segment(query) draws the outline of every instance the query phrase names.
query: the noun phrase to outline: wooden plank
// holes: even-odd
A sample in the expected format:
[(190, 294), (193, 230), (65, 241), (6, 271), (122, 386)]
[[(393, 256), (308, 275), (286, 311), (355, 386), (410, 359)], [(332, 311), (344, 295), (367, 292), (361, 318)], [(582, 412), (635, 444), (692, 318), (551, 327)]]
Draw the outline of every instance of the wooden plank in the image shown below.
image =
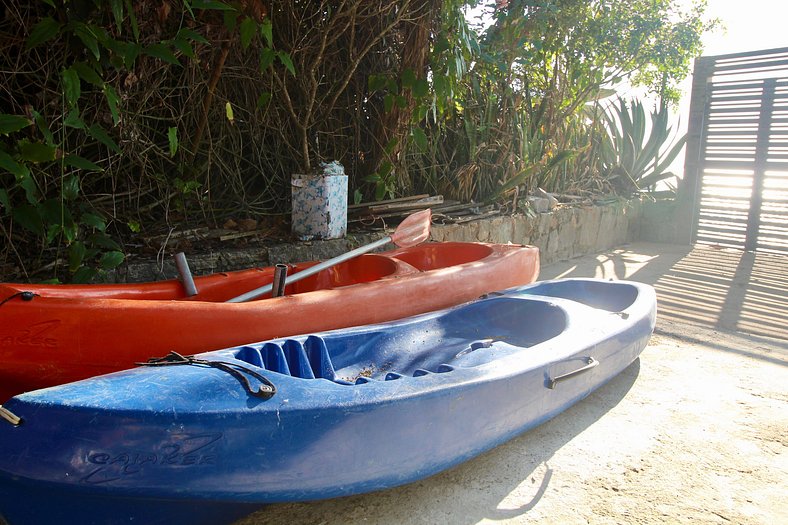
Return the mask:
[(729, 149), (742, 148), (750, 148), (754, 150), (756, 143), (757, 138), (754, 134), (749, 141), (716, 141), (712, 142), (708, 140), (706, 146), (707, 151), (711, 148), (725, 148)]
[(750, 161), (754, 162), (755, 156), (755, 152), (749, 153), (738, 154), (730, 152), (712, 151), (706, 151), (705, 159), (709, 161), (713, 160), (718, 161)]
[(426, 197), (418, 200), (412, 201), (369, 206), (367, 209), (369, 214), (389, 213), (395, 211), (400, 211), (418, 209), (425, 209), (443, 202), (443, 196)]
[(266, 230), (250, 230), (252, 231), (247, 231), (230, 233), (221, 235), (218, 237), (220, 241), (224, 241), (260, 235), (267, 235), (268, 231)]
[[(760, 98), (761, 90), (753, 90), (753, 93), (749, 95), (728, 95), (723, 93), (715, 92), (711, 93), (711, 102), (713, 108), (716, 105), (731, 102), (751, 102), (760, 104)], [(788, 93), (779, 96), (779, 98), (788, 98)]]
[(712, 106), (710, 110), (711, 115), (724, 114), (744, 114), (753, 115), (756, 119), (760, 112), (760, 106), (752, 107), (716, 107)]
[(784, 55), (777, 55), (770, 57), (764, 57), (758, 60), (735, 62), (724, 64), (716, 64), (713, 75), (717, 76), (729, 74), (740, 74), (745, 72), (750, 74), (767, 71), (776, 71), (788, 69), (788, 58)]
[(717, 220), (708, 220), (704, 219), (704, 220), (699, 221), (699, 228), (710, 231), (715, 231), (733, 233), (739, 233), (743, 235), (746, 232), (747, 226), (746, 222), (729, 222)]
[(450, 205), (442, 206), (437, 206), (433, 208), (433, 212), (447, 214), (445, 213), (460, 211), (468, 210), (472, 208), (478, 208), (480, 205), (476, 203), (455, 203)]
[(470, 222), (474, 220), (482, 219), (492, 217), (490, 216), (500, 215), (500, 210), (491, 210), (478, 214), (476, 214), (452, 221), (456, 224), (462, 224)]
[(209, 229), (206, 227), (200, 227), (196, 228), (183, 230), (176, 230), (166, 234), (160, 234), (149, 237), (145, 237), (144, 240), (149, 241), (157, 242), (165, 240), (176, 240), (188, 237), (194, 237), (203, 235), (208, 233)]
[[(751, 135), (754, 139), (756, 129), (751, 134), (745, 131), (731, 130), (727, 130), (723, 129), (721, 130), (709, 130), (709, 133), (707, 133), (707, 138), (712, 137), (736, 136), (740, 136)], [(771, 134), (772, 137), (783, 136), (788, 137), (788, 130), (778, 130), (772, 129)]]
[(396, 210), (388, 212), (361, 214), (354, 215), (348, 217), (348, 222), (352, 222), (371, 223), (378, 219), (404, 218), (418, 210), (416, 209), (409, 209), (407, 210)]
[(421, 194), (412, 196), (378, 201), (372, 201), (355, 204), (348, 206), (348, 211), (367, 207), (377, 205), (382, 205), (387, 204), (404, 202), (417, 200), (429, 197), (429, 194)]
[(748, 81), (744, 82), (740, 81), (716, 81), (711, 84), (711, 92), (726, 91), (732, 91), (746, 89), (755, 89), (762, 88), (762, 81)]
[(736, 126), (741, 127), (744, 125), (749, 125), (756, 129), (758, 121), (757, 116), (753, 116), (746, 119), (733, 119), (721, 117), (717, 118), (712, 115), (708, 115), (706, 123), (706, 127), (713, 126)]
[(765, 50), (751, 51), (728, 54), (710, 56), (705, 58), (713, 60), (716, 62), (725, 62), (760, 56), (777, 55), (788, 54), (788, 47), (782, 47), (778, 48), (772, 48)]
[[(700, 165), (705, 169), (753, 169), (754, 162), (732, 161), (701, 160)], [(770, 161), (766, 163), (766, 170), (788, 170), (788, 162)]]

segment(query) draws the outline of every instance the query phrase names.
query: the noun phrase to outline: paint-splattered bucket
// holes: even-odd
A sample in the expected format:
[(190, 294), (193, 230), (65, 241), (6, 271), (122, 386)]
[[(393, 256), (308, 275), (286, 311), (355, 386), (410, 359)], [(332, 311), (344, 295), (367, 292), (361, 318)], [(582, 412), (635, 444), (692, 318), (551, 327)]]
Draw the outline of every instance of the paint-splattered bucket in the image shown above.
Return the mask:
[(292, 232), (302, 240), (341, 238), (345, 236), (347, 227), (347, 207), (348, 179), (341, 164), (333, 162), (329, 164), (323, 164), (321, 173), (306, 175), (297, 174), (292, 176), (291, 180), (292, 194)]

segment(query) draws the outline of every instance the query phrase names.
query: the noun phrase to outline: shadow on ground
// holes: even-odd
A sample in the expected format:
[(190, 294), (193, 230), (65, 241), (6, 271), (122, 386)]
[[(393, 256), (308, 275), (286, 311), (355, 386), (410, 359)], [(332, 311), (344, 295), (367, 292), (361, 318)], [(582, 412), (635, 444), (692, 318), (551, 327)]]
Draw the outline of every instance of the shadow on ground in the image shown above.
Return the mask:
[(739, 332), (788, 340), (788, 258), (784, 256), (702, 246), (693, 247), (650, 243), (638, 243), (605, 253), (554, 264), (543, 269), (539, 279), (574, 277), (596, 277), (634, 280), (654, 285), (658, 294), (660, 320), (697, 324), (714, 329)]
[[(511, 520), (524, 515), (535, 507), (550, 486), (554, 472), (549, 463), (555, 452), (610, 411), (625, 397), (636, 381), (640, 370), (640, 359), (585, 399), (557, 416), (548, 424), (544, 424), (464, 464), (421, 481), (392, 489), (369, 494), (314, 502), (268, 505), (235, 525), (267, 525), (291, 523), (312, 523), (324, 525), (335, 525), (349, 523), (384, 523), (388, 525), (401, 525), (415, 523), (431, 523), (474, 524), (484, 520)], [(521, 492), (525, 484), (531, 495), (526, 501), (516, 497), (516, 505), (507, 504), (507, 496), (519, 488)]]

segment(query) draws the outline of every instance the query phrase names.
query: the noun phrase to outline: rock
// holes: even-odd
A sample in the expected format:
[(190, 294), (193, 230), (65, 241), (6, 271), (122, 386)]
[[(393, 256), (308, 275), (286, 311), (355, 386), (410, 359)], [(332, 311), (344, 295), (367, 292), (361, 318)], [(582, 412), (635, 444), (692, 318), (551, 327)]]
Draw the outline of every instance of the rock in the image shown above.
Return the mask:
[(550, 210), (550, 203), (549, 199), (541, 197), (532, 196), (528, 196), (527, 200), (532, 209), (537, 213), (548, 213)]

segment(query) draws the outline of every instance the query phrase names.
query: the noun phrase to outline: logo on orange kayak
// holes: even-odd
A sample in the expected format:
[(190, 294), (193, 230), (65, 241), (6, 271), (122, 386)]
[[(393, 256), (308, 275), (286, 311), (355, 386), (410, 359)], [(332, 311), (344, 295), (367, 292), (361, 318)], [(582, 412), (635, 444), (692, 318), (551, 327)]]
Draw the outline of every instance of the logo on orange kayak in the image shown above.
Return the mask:
[(58, 347), (58, 340), (54, 337), (52, 333), (60, 324), (61, 320), (51, 320), (34, 324), (10, 334), (0, 334), (0, 347), (8, 347), (12, 348), (21, 346), (25, 347), (54, 348)]

